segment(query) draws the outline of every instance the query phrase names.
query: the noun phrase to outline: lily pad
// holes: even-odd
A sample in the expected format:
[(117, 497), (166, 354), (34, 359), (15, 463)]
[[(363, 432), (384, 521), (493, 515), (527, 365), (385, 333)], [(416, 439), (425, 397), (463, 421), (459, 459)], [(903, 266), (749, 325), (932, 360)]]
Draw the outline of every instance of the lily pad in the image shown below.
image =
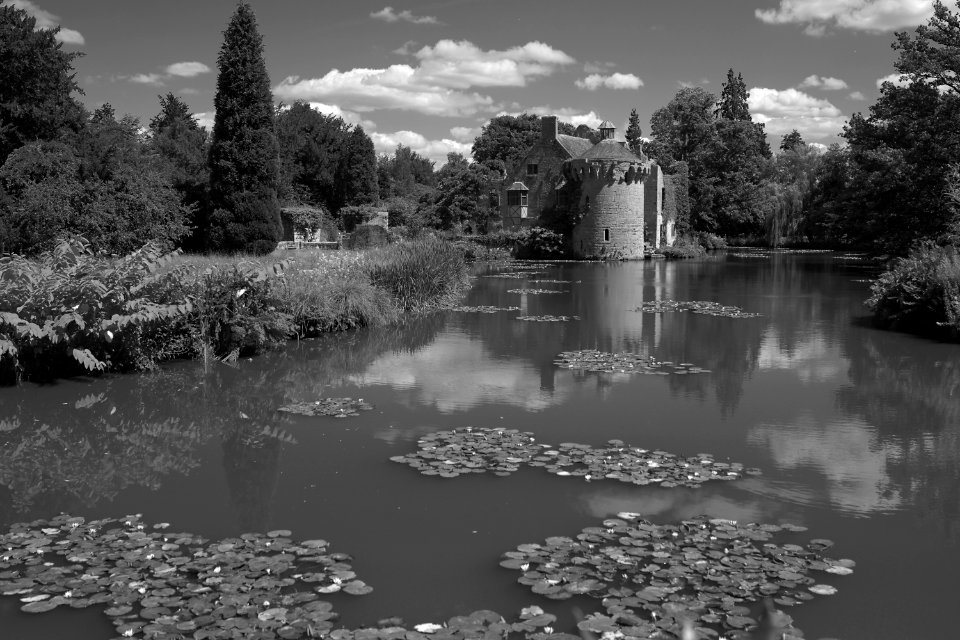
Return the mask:
[(623, 352), (611, 353), (594, 350), (581, 350), (560, 353), (555, 359), (554, 364), (561, 368), (606, 373), (657, 374), (662, 375), (677, 374), (708, 373), (709, 371), (696, 366), (690, 363), (684, 363), (680, 365), (665, 361), (659, 361), (651, 356)]
[(510, 293), (534, 295), (549, 294), (554, 294), (569, 293), (565, 290), (553, 290), (534, 288), (520, 288), (518, 289), (511, 289), (506, 292)]
[(503, 311), (520, 311), (519, 307), (475, 306), (458, 306), (450, 309), (450, 311), (472, 313), (495, 313)]
[(660, 300), (647, 302), (638, 307), (634, 311), (646, 313), (656, 313), (689, 311), (698, 314), (734, 318), (755, 318), (763, 314), (746, 312), (739, 307), (707, 301), (686, 301)]
[(343, 398), (325, 398), (317, 401), (295, 403), (279, 407), (279, 411), (309, 416), (325, 416), (341, 418), (358, 416), (360, 411), (372, 410), (373, 406), (361, 399)]
[(540, 322), (565, 322), (573, 320), (580, 320), (580, 316), (569, 316), (561, 315), (557, 316), (551, 315), (537, 315), (535, 316), (519, 316), (515, 319), (523, 321)]

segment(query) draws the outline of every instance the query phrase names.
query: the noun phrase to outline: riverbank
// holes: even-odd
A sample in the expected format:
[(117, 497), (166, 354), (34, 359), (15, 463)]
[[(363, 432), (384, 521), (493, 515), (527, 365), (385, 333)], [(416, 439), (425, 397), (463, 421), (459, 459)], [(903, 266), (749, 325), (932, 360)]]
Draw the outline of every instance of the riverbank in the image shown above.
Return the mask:
[(468, 283), (467, 266), (463, 250), (443, 240), (426, 237), (366, 251), (302, 252), (292, 258), (279, 254), (263, 257), (162, 255), (151, 246), (120, 259), (96, 256), (83, 241), (64, 242), (53, 251), (29, 260), (15, 255), (0, 258), (0, 281), (4, 282), (0, 305), (0, 382), (10, 384), (26, 380), (40, 381), (88, 373), (146, 370), (172, 359), (202, 359), (208, 364), (215, 360), (230, 362), (280, 346), (287, 341), (366, 326), (381, 326), (398, 322), (407, 316), (449, 304), (462, 294)]

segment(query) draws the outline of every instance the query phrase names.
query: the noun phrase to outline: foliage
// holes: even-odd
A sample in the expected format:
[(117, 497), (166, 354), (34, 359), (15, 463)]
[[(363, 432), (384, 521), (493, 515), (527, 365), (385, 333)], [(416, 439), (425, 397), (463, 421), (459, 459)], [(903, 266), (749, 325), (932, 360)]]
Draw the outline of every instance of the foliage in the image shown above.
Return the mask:
[(186, 295), (175, 301), (165, 300), (156, 295), (174, 275), (156, 279), (150, 274), (166, 261), (156, 246), (149, 245), (119, 260), (113, 260), (94, 253), (89, 243), (81, 239), (60, 242), (54, 250), (42, 253), (34, 261), (14, 254), (0, 257), (0, 279), (5, 294), (0, 301), (0, 376), (6, 380), (48, 378), (84, 371), (120, 370), (141, 365), (151, 354), (144, 352), (146, 334), (154, 324), (185, 316), (193, 309)]
[(960, 339), (960, 250), (955, 246), (939, 246), (928, 242), (915, 247), (907, 256), (898, 259), (871, 285), (871, 296), (866, 302), (880, 326), (934, 335), (948, 336), (955, 340)]
[(0, 241), (0, 250), (28, 254), (52, 250), (60, 238), (72, 235), (90, 237), (92, 250), (121, 254), (129, 253), (149, 240), (169, 249), (189, 231), (186, 224), (190, 211), (156, 165), (137, 156), (122, 162), (103, 164), (103, 175), (93, 170), (84, 177), (83, 162), (70, 147), (61, 143), (50, 142), (27, 145), (11, 154), (0, 170), (0, 186), (10, 199), (7, 206), (0, 209), (0, 217), (9, 234)]
[(718, 119), (737, 121), (751, 121), (748, 104), (749, 94), (741, 73), (734, 77), (734, 72), (732, 68), (728, 70), (727, 79), (723, 86), (715, 112)]
[(377, 160), (373, 143), (360, 126), (356, 126), (344, 140), (335, 175), (334, 200), (331, 204), (331, 210), (337, 213), (343, 206), (352, 205), (372, 204), (376, 202), (379, 196), (377, 181)]
[(429, 236), (420, 239), (392, 245), (370, 252), (365, 269), (372, 283), (388, 292), (394, 298), (399, 309), (406, 311), (418, 310), (439, 305), (450, 301), (461, 292), (466, 283), (466, 264), (462, 252), (449, 242)]
[(378, 157), (378, 183), (381, 201), (395, 197), (404, 197), (415, 193), (418, 185), (431, 187), (436, 185), (436, 179), (434, 171), (434, 162), (420, 155), (407, 146), (398, 144), (392, 156), (382, 155)]
[(437, 174), (439, 186), (435, 202), (438, 227), (444, 229), (469, 227), (473, 232), (486, 233), (499, 218), (498, 194), (500, 185), (500, 175), (495, 171), (480, 163), (469, 163), (461, 154), (449, 153), (447, 162)]
[(708, 232), (700, 232), (695, 235), (696, 242), (706, 250), (711, 250), (726, 249), (728, 245), (724, 238)]
[(258, 31), (254, 14), (249, 4), (240, 2), (225, 32), (218, 58), (218, 77), (214, 104), (216, 111), (210, 155), (210, 194), (214, 211), (210, 218), (209, 248), (224, 251), (244, 251), (262, 254), (272, 251), (280, 237), (281, 225), (277, 198), (278, 176), (278, 145), (274, 130), (275, 124), (271, 90), (264, 60), (262, 38)]
[(288, 207), (281, 210), (286, 224), (288, 223), (292, 228), (293, 232), (301, 234), (304, 238), (311, 238), (320, 231), (323, 230), (323, 236), (328, 240), (335, 240), (339, 233), (336, 224), (325, 210), (321, 207), (298, 206), (300, 207)]
[(643, 153), (643, 149), (642, 130), (639, 123), (639, 118), (636, 109), (632, 109), (629, 117), (628, 124), (625, 134), (628, 148), (639, 156)]
[(340, 161), (341, 150), (349, 133), (349, 126), (339, 117), (323, 114), (304, 102), (296, 101), (288, 108), (278, 108), (276, 119), (277, 135), (280, 152), (280, 197), (285, 202), (299, 202), (321, 205), (330, 210), (335, 200), (335, 174)]
[(72, 96), (73, 92), (82, 93), (75, 80), (73, 61), (83, 54), (77, 52), (65, 53), (55, 38), (60, 29), (37, 29), (36, 19), (17, 6), (6, 4), (0, 6), (0, 106), (0, 165), (4, 162), (11, 152), (27, 143), (43, 140), (53, 140), (69, 132), (79, 130), (82, 125), (83, 109), (79, 102)]
[(802, 136), (797, 129), (793, 129), (791, 132), (783, 136), (779, 149), (786, 152), (794, 150), (798, 147), (803, 146), (806, 144), (803, 139)]
[(674, 186), (673, 193), (676, 205), (675, 231), (679, 236), (687, 235), (691, 230), (691, 217), (689, 163), (681, 160), (673, 163), (671, 178)]
[(474, 141), (472, 148), (473, 159), (478, 163), (483, 164), (491, 160), (498, 160), (502, 161), (508, 173), (512, 172), (530, 148), (539, 140), (541, 132), (540, 117), (533, 114), (524, 113), (517, 116), (505, 115), (495, 117), (482, 127), (481, 132)]
[(666, 106), (655, 111), (651, 118), (651, 133), (654, 139), (647, 146), (648, 154), (657, 160), (667, 173), (672, 172), (672, 164), (676, 161), (687, 161), (690, 165), (691, 181), (699, 170), (702, 163), (700, 158), (709, 141), (715, 136), (713, 110), (717, 100), (716, 96), (699, 87), (680, 89), (672, 100)]
[[(941, 0), (935, 0), (934, 5), (934, 13), (927, 25), (918, 26), (913, 37), (906, 33), (897, 33), (893, 48), (899, 51), (900, 55), (894, 66), (897, 72), (911, 76), (911, 80), (919, 80), (936, 87), (949, 87), (956, 94), (960, 89), (960, 16), (950, 12)], [(956, 5), (960, 10), (960, 1)]]
[(662, 246), (659, 251), (668, 259), (685, 259), (702, 257), (706, 255), (706, 250), (696, 241), (685, 238), (681, 238), (672, 246)]
[(554, 231), (541, 227), (528, 227), (518, 231), (515, 248), (515, 254), (518, 259), (550, 259), (566, 257), (567, 251), (565, 236)]
[(362, 224), (356, 227), (351, 233), (348, 239), (346, 248), (356, 250), (365, 249), (384, 246), (390, 242), (390, 238), (387, 229), (379, 225)]

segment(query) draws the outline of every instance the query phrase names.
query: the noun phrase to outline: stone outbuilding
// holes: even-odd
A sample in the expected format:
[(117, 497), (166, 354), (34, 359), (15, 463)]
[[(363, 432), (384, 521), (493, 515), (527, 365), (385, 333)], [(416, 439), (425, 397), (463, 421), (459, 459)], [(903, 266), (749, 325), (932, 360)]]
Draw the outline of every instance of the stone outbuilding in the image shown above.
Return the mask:
[(551, 216), (565, 216), (572, 224), (569, 241), (575, 256), (615, 259), (635, 259), (644, 257), (644, 243), (655, 249), (674, 242), (675, 204), (672, 179), (643, 154), (638, 155), (627, 148), (624, 141), (615, 140), (615, 125), (605, 120), (600, 126), (601, 140), (595, 144), (587, 139), (559, 134), (556, 116), (544, 116), (542, 120), (541, 138), (528, 152), (509, 178), (501, 198), (501, 214), (506, 229), (543, 225)]

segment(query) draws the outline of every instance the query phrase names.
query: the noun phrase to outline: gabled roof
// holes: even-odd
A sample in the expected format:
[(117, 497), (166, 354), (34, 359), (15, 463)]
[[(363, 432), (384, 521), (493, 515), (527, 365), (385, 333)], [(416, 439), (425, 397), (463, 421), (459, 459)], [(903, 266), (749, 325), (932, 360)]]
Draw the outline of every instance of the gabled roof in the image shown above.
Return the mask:
[(642, 160), (627, 148), (623, 142), (611, 139), (602, 140), (578, 157), (587, 160), (620, 160), (640, 163)]
[(615, 125), (608, 120), (604, 120), (599, 126), (598, 128), (601, 129), (616, 129)]
[(588, 139), (582, 138), (574, 136), (559, 134), (556, 139), (565, 150), (570, 154), (571, 158), (578, 157), (588, 150), (594, 144)]
[(521, 190), (525, 191), (529, 191), (528, 187), (526, 187), (521, 181), (516, 181), (507, 188), (507, 191), (517, 191)]

